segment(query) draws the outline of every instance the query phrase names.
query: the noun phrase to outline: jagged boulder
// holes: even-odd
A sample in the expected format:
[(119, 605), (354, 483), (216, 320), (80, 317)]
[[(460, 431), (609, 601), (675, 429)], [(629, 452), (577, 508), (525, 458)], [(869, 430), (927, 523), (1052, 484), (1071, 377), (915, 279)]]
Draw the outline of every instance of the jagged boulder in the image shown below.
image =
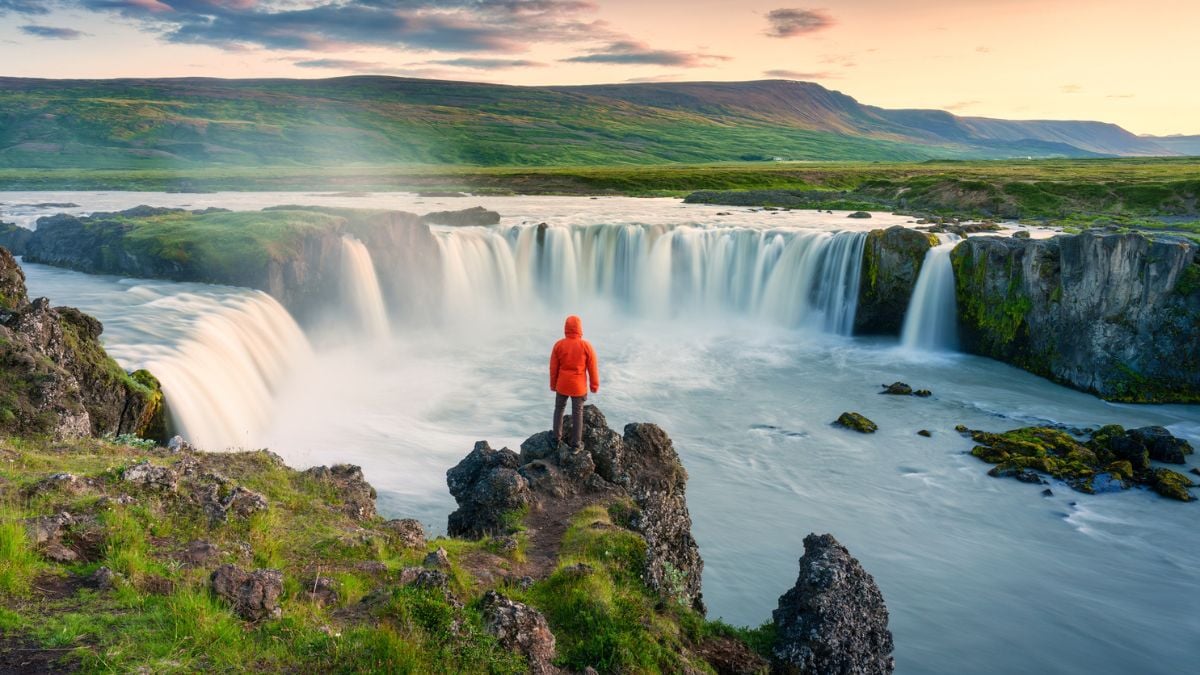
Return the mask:
[(894, 670), (893, 641), (888, 625), (888, 612), (882, 595), (873, 578), (849, 552), (829, 534), (809, 534), (804, 541), (805, 553), (799, 560), (800, 572), (795, 586), (781, 597), (773, 616), (776, 634), (773, 650), (775, 672), (814, 674), (839, 673), (869, 674), (890, 673)]
[(700, 585), (703, 563), (693, 536), (685, 495), (687, 475), (667, 434), (654, 424), (628, 424), (621, 435), (609, 428), (603, 414), (594, 406), (584, 406), (583, 451), (573, 451), (566, 446), (554, 443), (549, 431), (535, 434), (522, 443), (520, 456), (506, 448), (495, 450), (482, 440), (461, 463), (447, 472), (447, 483), (460, 508), (449, 516), (450, 535), (478, 537), (508, 533), (512, 529), (511, 514), (526, 509), (557, 514), (566, 519), (587, 503), (612, 503), (626, 498), (638, 507), (629, 519), (631, 528), (647, 541), (646, 583), (665, 598), (703, 610)]
[(517, 470), (519, 457), (506, 447), (495, 451), (486, 441), (478, 441), (470, 454), (447, 472), (447, 482), (451, 493), (460, 507), (449, 516), (448, 533), (453, 536), (481, 537), (492, 534), (506, 534), (509, 530), (508, 514), (527, 507), (533, 501), (528, 482)]
[(230, 564), (226, 564), (218, 567), (210, 577), (210, 586), (216, 595), (230, 604), (238, 615), (249, 621), (256, 621), (267, 618), (278, 618), (283, 612), (278, 602), (283, 590), (283, 576), (281, 571), (269, 569), (259, 569), (248, 572)]
[(1200, 340), (1194, 339), (1200, 328), (1200, 245), (1188, 239), (1161, 234), (1089, 230), (1079, 234), (1024, 240), (1002, 237), (971, 237), (958, 244), (951, 253), (959, 312), (960, 340), (963, 350), (997, 359), (1109, 400), (1137, 402), (1200, 402)]
[(522, 654), (527, 660), (530, 672), (536, 675), (544, 675), (561, 672), (552, 664), (556, 654), (556, 641), (544, 616), (537, 610), (522, 603), (514, 601), (494, 591), (489, 591), (483, 596), (480, 607), (487, 631), (494, 636), (503, 648)]
[(863, 262), (854, 327), (855, 334), (877, 334), (898, 335), (903, 325), (904, 318), (926, 254), (938, 241), (936, 235), (894, 225), (888, 229), (873, 230), (867, 235), (863, 251)]

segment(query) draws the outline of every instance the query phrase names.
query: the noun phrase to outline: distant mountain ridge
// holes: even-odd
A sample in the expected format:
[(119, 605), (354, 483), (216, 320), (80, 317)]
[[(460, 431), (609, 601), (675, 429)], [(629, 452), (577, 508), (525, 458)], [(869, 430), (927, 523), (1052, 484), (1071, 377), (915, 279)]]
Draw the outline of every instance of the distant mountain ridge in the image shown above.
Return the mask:
[(372, 76), (318, 80), (177, 78), (165, 79), (59, 80), (0, 78), (0, 167), (139, 168), (218, 165), (333, 165), (356, 164), (579, 165), (768, 160), (900, 160), (1038, 157), (1156, 156), (1195, 154), (1200, 142), (1138, 136), (1110, 123), (1082, 121), (1017, 121), (959, 116), (940, 110), (891, 110), (859, 103), (856, 99), (813, 83), (781, 80), (530, 87)]

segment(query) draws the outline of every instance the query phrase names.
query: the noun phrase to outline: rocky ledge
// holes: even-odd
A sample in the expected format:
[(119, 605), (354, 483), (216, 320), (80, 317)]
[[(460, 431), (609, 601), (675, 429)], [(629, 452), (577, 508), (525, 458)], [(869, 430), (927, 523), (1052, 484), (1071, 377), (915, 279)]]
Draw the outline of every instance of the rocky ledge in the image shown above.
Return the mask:
[(99, 339), (103, 329), (99, 321), (71, 307), (51, 307), (47, 298), (28, 300), (22, 271), (8, 251), (0, 247), (0, 433), (24, 435), (48, 434), (59, 438), (127, 434), (160, 439), (166, 434), (162, 393), (156, 379), (143, 369), (129, 374), (105, 354)]

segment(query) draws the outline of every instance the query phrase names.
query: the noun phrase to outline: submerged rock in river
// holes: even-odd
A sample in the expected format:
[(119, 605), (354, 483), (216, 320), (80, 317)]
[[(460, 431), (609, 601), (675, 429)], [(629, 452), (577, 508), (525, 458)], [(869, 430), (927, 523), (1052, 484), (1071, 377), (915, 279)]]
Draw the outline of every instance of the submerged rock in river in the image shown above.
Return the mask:
[(874, 422), (857, 412), (843, 412), (832, 424), (863, 433), (874, 433), (879, 428)]
[(1025, 482), (1044, 482), (1038, 474), (1047, 475), (1062, 480), (1074, 489), (1087, 493), (1116, 491), (1138, 485), (1149, 487), (1164, 496), (1183, 501), (1194, 499), (1187, 489), (1194, 485), (1185, 475), (1169, 469), (1152, 467), (1149, 445), (1154, 445), (1156, 456), (1173, 458), (1192, 448), (1185, 440), (1176, 438), (1159, 426), (1126, 431), (1120, 425), (1107, 425), (1094, 432), (1088, 442), (1081, 442), (1062, 430), (1044, 427), (1030, 427), (995, 433), (973, 430), (966, 431), (977, 444), (970, 454), (997, 466), (988, 472), (993, 477), (1012, 477)]

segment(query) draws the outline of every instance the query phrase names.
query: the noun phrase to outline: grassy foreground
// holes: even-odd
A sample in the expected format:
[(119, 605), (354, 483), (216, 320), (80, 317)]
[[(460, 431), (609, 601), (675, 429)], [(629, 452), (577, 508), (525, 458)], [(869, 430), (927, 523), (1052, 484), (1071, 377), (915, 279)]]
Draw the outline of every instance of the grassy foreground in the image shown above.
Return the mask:
[[(766, 630), (746, 631), (707, 621), (687, 607), (658, 599), (641, 582), (645, 542), (603, 508), (591, 507), (576, 514), (562, 542), (554, 572), (534, 583), (514, 583), (506, 572), (519, 570), (526, 556), (527, 538), (518, 532), (514, 542), (437, 539), (411, 549), (391, 534), (377, 516), (354, 518), (334, 487), (313, 474), (289, 469), (275, 456), (263, 451), (232, 454), (174, 453), (139, 440), (32, 441), (8, 438), (0, 442), (0, 651), (41, 660), (44, 666), (98, 672), (292, 671), (297, 672), (525, 672), (524, 658), (501, 647), (483, 625), (480, 598), (489, 587), (543, 611), (558, 640), (558, 665), (580, 671), (589, 665), (603, 672), (712, 672), (699, 654), (707, 643), (726, 640), (763, 648), (771, 640)], [(282, 618), (245, 622), (209, 590), (209, 573), (225, 561), (246, 568), (272, 568), (283, 572)], [(268, 509), (216, 523), (198, 505), (200, 485), (214, 479), (264, 495)], [(67, 511), (76, 517), (64, 540), (79, 554), (76, 561), (61, 564), (45, 559), (30, 537), (27, 519)], [(402, 582), (402, 570), (420, 567), (427, 554), (442, 547), (449, 555), (447, 590)], [(181, 478), (175, 491), (124, 482), (123, 470), (141, 460), (177, 469)], [(206, 562), (187, 557), (190, 542), (207, 541), (218, 553)], [(113, 588), (97, 587), (87, 579), (103, 566), (118, 574)], [(324, 599), (308, 591), (318, 577), (331, 580), (337, 597)]]

